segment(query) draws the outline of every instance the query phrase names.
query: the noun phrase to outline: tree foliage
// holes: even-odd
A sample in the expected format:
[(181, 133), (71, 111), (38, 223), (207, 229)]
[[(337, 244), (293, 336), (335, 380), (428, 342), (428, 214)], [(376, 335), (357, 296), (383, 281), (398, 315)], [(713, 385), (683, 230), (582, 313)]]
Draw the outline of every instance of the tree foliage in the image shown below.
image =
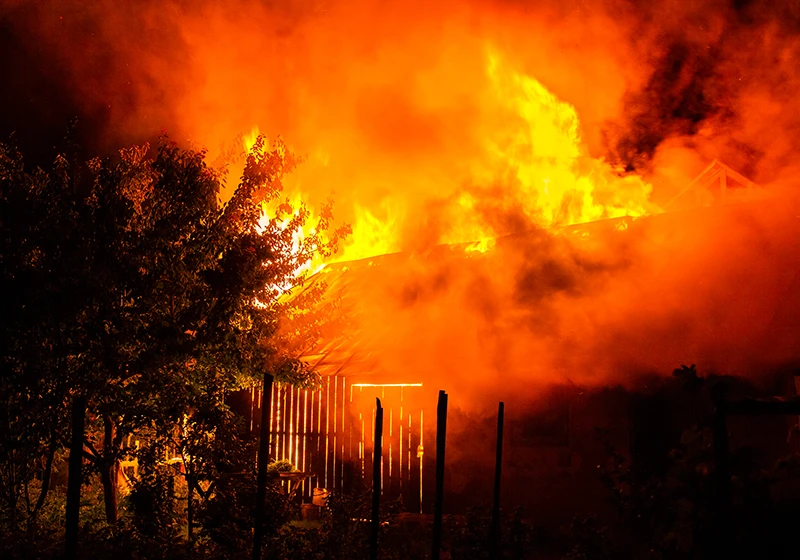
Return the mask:
[[(212, 462), (203, 458), (202, 443), (213, 437), (226, 415), (225, 392), (260, 381), (265, 370), (273, 371), (278, 381), (313, 386), (317, 377), (297, 357), (297, 350), (314, 332), (320, 318), (310, 311), (312, 301), (285, 303), (280, 297), (304, 279), (298, 272), (314, 255), (331, 255), (348, 228), (332, 229), (331, 204), (324, 205), (316, 224), (307, 224), (311, 213), (302, 204), (298, 209), (282, 198), (284, 177), (302, 161), (279, 140), (269, 147), (261, 137), (247, 157), (239, 184), (228, 201), (221, 200), (226, 173), (207, 166), (203, 151), (184, 150), (164, 137), (153, 149), (147, 145), (121, 150), (117, 156), (80, 163), (66, 155), (59, 155), (50, 169), (27, 170), (21, 154), (10, 144), (0, 144), (0, 184), (2, 191), (3, 350), (0, 395), (2, 399), (0, 490), (7, 523), (16, 528), (22, 512), (21, 500), (35, 480), (42, 491), (22, 516), (31, 521), (45, 499), (55, 457), (67, 444), (69, 433), (68, 412), (71, 400), (80, 395), (88, 404), (83, 454), (103, 482), (107, 522), (117, 522), (119, 463), (135, 454), (131, 434), (150, 434), (154, 447), (175, 438), (175, 426), (183, 426), (182, 436), (170, 444), (184, 454), (194, 470), (189, 478), (190, 489), (211, 478)], [(138, 511), (160, 509), (159, 494), (139, 488)], [(159, 469), (143, 470), (154, 488), (163, 481)]]

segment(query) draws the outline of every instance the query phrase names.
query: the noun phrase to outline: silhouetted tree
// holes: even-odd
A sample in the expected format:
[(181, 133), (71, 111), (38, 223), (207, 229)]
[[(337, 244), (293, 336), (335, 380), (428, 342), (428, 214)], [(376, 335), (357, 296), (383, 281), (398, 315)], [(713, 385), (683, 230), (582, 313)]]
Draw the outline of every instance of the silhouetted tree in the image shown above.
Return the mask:
[[(279, 201), (283, 177), (300, 162), (280, 141), (268, 149), (260, 137), (247, 159), (240, 184), (227, 204), (219, 201), (224, 175), (206, 166), (203, 152), (183, 150), (164, 138), (152, 153), (148, 146), (122, 150), (117, 158), (95, 159), (80, 166), (59, 155), (51, 171), (26, 171), (20, 153), (7, 146), (0, 146), (0, 179), (3, 189), (3, 242), (14, 248), (4, 259), (4, 287), (13, 297), (6, 310), (12, 320), (4, 324), (3, 395), (9, 405), (3, 428), (4, 443), (24, 441), (27, 448), (13, 451), (14, 466), (3, 489), (14, 513), (21, 483), (16, 473), (27, 463), (49, 457), (66, 439), (68, 428), (62, 418), (71, 400), (73, 431), (67, 517), (77, 523), (77, 499), (80, 481), (78, 456), (86, 458), (102, 480), (107, 522), (117, 523), (119, 460), (132, 451), (125, 446), (126, 438), (138, 430), (163, 431), (196, 412), (224, 406), (224, 392), (261, 378), (266, 368), (288, 383), (302, 384), (313, 381), (314, 375), (296, 356), (289, 340), (313, 331), (314, 316), (280, 301), (282, 294), (303, 280), (297, 271), (316, 254), (331, 255), (347, 228), (330, 231), (331, 205), (324, 206), (311, 234), (298, 238), (310, 212)], [(29, 471), (44, 479), (49, 466)], [(272, 203), (273, 216), (263, 218), (264, 205)], [(40, 411), (41, 425), (25, 421)], [(303, 323), (304, 328), (279, 329), (282, 321), (289, 326)], [(68, 542), (75, 537), (76, 525), (69, 527)], [(197, 488), (196, 481), (189, 484), (190, 495)], [(213, 425), (203, 428), (213, 435)]]

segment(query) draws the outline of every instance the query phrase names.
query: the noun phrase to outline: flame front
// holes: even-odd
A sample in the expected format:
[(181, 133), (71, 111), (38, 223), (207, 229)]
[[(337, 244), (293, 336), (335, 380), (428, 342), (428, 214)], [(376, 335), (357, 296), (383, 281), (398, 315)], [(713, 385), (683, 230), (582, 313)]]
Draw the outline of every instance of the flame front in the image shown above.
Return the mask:
[(624, 216), (638, 217), (648, 213), (648, 196), (652, 188), (638, 176), (620, 177), (602, 160), (593, 159), (582, 145), (579, 119), (574, 106), (560, 100), (535, 79), (512, 69), (495, 50), (489, 49), (487, 72), (501, 107), (511, 115), (505, 128), (489, 139), (487, 147), (487, 160), (495, 173), (504, 173), (503, 180), (519, 193), (527, 216), (536, 224), (544, 227), (573, 224)]
[[(623, 216), (638, 217), (654, 211), (656, 207), (647, 201), (652, 186), (638, 176), (621, 174), (604, 161), (591, 156), (582, 141), (580, 121), (575, 107), (559, 99), (536, 79), (515, 69), (496, 48), (487, 46), (482, 71), (483, 87), (471, 101), (479, 107), (477, 130), (482, 140), (476, 153), (467, 155), (459, 165), (466, 170), (453, 195), (440, 201), (433, 244), (464, 244), (466, 252), (484, 252), (492, 247), (494, 238), (515, 231), (492, 224), (492, 216), (505, 212), (516, 212), (524, 218), (524, 228), (561, 226)], [(409, 220), (402, 184), (393, 184), (393, 193), (375, 208), (354, 200), (351, 213), (352, 234), (332, 261), (357, 260), (404, 249), (404, 226)], [(301, 185), (290, 192), (291, 206), (297, 209), (306, 202)], [(243, 139), (245, 150), (251, 151), (259, 134), (259, 127), (254, 127)], [(317, 149), (317, 160), (323, 167), (328, 165), (331, 156), (323, 147)], [(317, 271), (323, 266), (322, 262), (309, 263), (297, 274)], [(303, 227), (298, 231), (298, 249), (305, 235)], [(314, 209), (309, 208), (309, 221), (314, 222)], [(274, 216), (265, 208), (264, 221)]]

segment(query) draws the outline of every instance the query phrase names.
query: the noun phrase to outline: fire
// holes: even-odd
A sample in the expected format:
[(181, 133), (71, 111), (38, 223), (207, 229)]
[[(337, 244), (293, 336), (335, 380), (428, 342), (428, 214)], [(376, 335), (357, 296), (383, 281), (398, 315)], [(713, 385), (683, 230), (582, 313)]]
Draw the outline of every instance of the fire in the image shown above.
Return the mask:
[(260, 134), (260, 130), (258, 126), (253, 126), (250, 133), (244, 135), (242, 139), (244, 149), (246, 153), (250, 153), (254, 148), (258, 138)]
[[(497, 237), (514, 231), (498, 227), (491, 216), (504, 212), (516, 212), (524, 217), (525, 228), (541, 227), (548, 228), (625, 216), (636, 218), (657, 210), (648, 200), (652, 187), (639, 176), (621, 174), (605, 161), (592, 157), (583, 141), (580, 121), (575, 106), (560, 99), (535, 78), (517, 69), (494, 47), (485, 48), (483, 68), (479, 70), (483, 86), (472, 93), (479, 115), (473, 130), (464, 131), (481, 139), (476, 153), (441, 154), (443, 160), (464, 159), (457, 164), (466, 170), (442, 191), (451, 193), (438, 206), (435, 243), (463, 245), (465, 251), (482, 253), (492, 248)], [(403, 178), (383, 177), (384, 181), (397, 181), (389, 198), (366, 205), (356, 198), (346, 213), (350, 217), (352, 232), (338, 254), (328, 257), (325, 262), (355, 260), (403, 250), (404, 227), (421, 217), (409, 215), (409, 211), (421, 212), (403, 196)], [(304, 208), (310, 224), (317, 220), (313, 210), (304, 206), (303, 187), (299, 185), (286, 202), (295, 216)], [(329, 152), (323, 145), (312, 147), (313, 159), (324, 169), (342, 151)], [(255, 126), (243, 139), (245, 150), (252, 150), (260, 131)], [(302, 266), (298, 274), (314, 273), (325, 265), (322, 260)], [(309, 231), (303, 224), (297, 231), (296, 248), (298, 252)], [(263, 220), (273, 219), (275, 214), (265, 207)]]
[[(288, 228), (292, 229), (290, 253), (300, 261), (294, 272), (296, 278), (315, 274), (326, 267), (319, 252), (313, 253), (313, 257), (305, 257), (308, 253), (306, 245), (319, 243), (317, 227), (309, 224), (319, 224), (320, 218), (313, 210), (308, 208), (300, 193), (293, 193), (275, 206), (272, 202), (261, 202), (261, 215), (258, 226), (259, 232), (264, 232), (269, 226), (274, 226), (283, 232)], [(262, 136), (258, 127), (254, 126), (249, 134), (243, 136), (242, 142), (246, 153), (252, 152), (257, 146), (258, 139)]]
[(486, 149), (487, 160), (478, 172), (495, 179), (499, 173), (523, 204), (523, 210), (532, 222), (542, 227), (560, 226), (622, 216), (641, 217), (653, 209), (647, 199), (652, 187), (637, 176), (620, 177), (606, 162), (591, 157), (582, 143), (580, 122), (574, 106), (559, 99), (534, 78), (516, 71), (493, 48), (487, 48), (487, 74), (505, 119), (505, 127), (488, 137)]
[(399, 249), (397, 242), (397, 229), (399, 221), (398, 213), (390, 208), (384, 208), (386, 216), (383, 220), (376, 216), (368, 209), (357, 203), (354, 206), (354, 222), (352, 226), (352, 240), (345, 248), (338, 260), (344, 261), (361, 259), (383, 254), (395, 252)]
[[(355, 203), (353, 208), (355, 219), (352, 228), (351, 240), (339, 254), (329, 257), (332, 262), (356, 260), (393, 252), (398, 250), (397, 240), (398, 214), (393, 208), (384, 208), (385, 219), (381, 219), (364, 206)], [(306, 221), (313, 224), (319, 220), (312, 209), (307, 208), (301, 192), (295, 192), (283, 203), (283, 208), (292, 208), (291, 212), (279, 220), (280, 229), (287, 228), (293, 218), (299, 216), (301, 212), (307, 213)], [(312, 275), (322, 270), (326, 264), (318, 254), (314, 259), (308, 261), (296, 270), (296, 276), (307, 274)], [(308, 234), (315, 235), (317, 231), (302, 224), (293, 235), (293, 254), (299, 254), (302, 249), (302, 244)], [(243, 148), (247, 154), (253, 150), (261, 133), (258, 126), (254, 126), (249, 133), (242, 137)], [(261, 230), (265, 229), (270, 221), (277, 218), (276, 209), (264, 202), (260, 222)], [(330, 155), (322, 149), (315, 152), (315, 159), (323, 165), (327, 165)]]

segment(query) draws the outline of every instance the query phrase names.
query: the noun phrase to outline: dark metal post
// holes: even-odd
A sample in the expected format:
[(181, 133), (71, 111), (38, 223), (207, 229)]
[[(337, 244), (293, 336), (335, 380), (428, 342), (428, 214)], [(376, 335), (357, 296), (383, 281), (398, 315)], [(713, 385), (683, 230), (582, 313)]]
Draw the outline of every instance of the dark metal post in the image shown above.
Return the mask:
[(720, 512), (726, 512), (729, 504), (730, 477), (729, 458), (729, 439), (727, 425), (727, 410), (725, 394), (722, 387), (717, 387), (712, 390), (712, 397), (714, 406), (713, 443), (716, 464), (715, 469), (715, 486), (714, 491), (716, 504)]
[(448, 397), (445, 391), (441, 390), (439, 394), (437, 410), (436, 460), (436, 483), (433, 528), (432, 549), (431, 560), (437, 560), (440, 558), (443, 504), (445, 464), (446, 432), (447, 409)]
[(498, 557), (500, 529), (500, 495), (501, 489), (502, 467), (503, 436), (504, 422), (504, 402), (500, 402), (498, 407), (497, 426), (496, 455), (496, 460), (494, 486), (494, 495), (491, 524), (490, 543), (490, 550), (492, 559)]
[(269, 460), (270, 419), (271, 399), (274, 377), (265, 371), (262, 389), (261, 408), (261, 421), (259, 437), (259, 446), (257, 458), (257, 478), (256, 503), (254, 517), (254, 528), (252, 560), (260, 560), (263, 537), (267, 480), (267, 471)]
[(85, 416), (87, 404), (87, 399), (83, 394), (73, 398), (71, 416), (71, 436), (70, 451), (68, 461), (68, 477), (66, 501), (65, 538), (65, 559), (72, 560), (77, 558), (79, 523), (80, 497), (81, 491)]
[(377, 560), (378, 556), (378, 537), (380, 521), (379, 517), (380, 509), (381, 487), (382, 459), (383, 410), (380, 399), (376, 399), (375, 432), (373, 456), (373, 477), (372, 500), (372, 514), (370, 530), (370, 560)]
[(727, 426), (727, 411), (725, 390), (722, 385), (712, 387), (711, 394), (714, 406), (713, 427), (713, 445), (715, 457), (715, 469), (712, 489), (713, 509), (714, 514), (712, 531), (715, 544), (715, 550), (719, 557), (725, 557), (729, 551), (729, 519), (730, 489), (729, 438)]

